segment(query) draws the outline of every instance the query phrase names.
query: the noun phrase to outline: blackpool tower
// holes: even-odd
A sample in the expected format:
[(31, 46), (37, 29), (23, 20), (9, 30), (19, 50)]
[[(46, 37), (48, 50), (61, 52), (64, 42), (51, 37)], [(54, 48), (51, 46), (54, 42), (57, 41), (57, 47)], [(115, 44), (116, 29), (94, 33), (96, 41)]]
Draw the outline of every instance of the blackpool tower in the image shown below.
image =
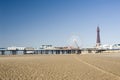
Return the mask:
[(96, 47), (99, 48), (101, 44), (100, 37), (100, 30), (98, 25), (97, 28), (97, 38), (96, 43)]

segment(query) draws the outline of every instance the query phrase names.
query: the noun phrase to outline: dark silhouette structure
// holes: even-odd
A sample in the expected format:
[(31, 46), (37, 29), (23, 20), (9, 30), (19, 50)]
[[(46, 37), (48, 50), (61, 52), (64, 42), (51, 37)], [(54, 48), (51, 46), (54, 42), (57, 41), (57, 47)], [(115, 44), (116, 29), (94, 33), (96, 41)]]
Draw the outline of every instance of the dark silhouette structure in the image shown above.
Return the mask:
[(96, 43), (96, 47), (99, 48), (101, 44), (100, 37), (100, 30), (98, 25), (97, 28), (97, 38)]

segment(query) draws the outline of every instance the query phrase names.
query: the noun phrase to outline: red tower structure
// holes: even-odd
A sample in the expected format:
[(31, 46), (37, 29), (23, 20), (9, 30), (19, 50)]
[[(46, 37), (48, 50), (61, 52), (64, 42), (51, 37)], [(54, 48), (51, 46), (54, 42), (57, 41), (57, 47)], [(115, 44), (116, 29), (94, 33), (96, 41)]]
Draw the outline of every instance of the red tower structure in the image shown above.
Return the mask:
[(101, 44), (100, 37), (100, 30), (98, 25), (97, 28), (97, 38), (96, 43), (96, 47), (99, 48)]

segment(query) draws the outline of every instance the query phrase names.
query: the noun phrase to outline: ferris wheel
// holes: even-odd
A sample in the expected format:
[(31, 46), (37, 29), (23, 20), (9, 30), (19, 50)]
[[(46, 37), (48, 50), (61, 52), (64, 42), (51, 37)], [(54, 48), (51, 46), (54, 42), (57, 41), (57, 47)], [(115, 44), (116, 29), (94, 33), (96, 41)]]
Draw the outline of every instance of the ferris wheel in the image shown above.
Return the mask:
[(82, 40), (80, 36), (78, 35), (74, 35), (70, 36), (70, 38), (68, 40), (68, 47), (72, 49), (78, 49), (82, 48)]

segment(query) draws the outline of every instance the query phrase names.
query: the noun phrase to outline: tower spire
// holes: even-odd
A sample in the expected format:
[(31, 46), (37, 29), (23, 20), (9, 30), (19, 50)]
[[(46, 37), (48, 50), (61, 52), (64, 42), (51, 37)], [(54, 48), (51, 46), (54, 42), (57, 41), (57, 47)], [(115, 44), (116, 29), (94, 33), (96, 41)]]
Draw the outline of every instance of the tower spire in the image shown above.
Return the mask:
[(97, 28), (97, 38), (96, 43), (96, 47), (99, 48), (101, 44), (100, 37), (100, 30), (98, 25)]

